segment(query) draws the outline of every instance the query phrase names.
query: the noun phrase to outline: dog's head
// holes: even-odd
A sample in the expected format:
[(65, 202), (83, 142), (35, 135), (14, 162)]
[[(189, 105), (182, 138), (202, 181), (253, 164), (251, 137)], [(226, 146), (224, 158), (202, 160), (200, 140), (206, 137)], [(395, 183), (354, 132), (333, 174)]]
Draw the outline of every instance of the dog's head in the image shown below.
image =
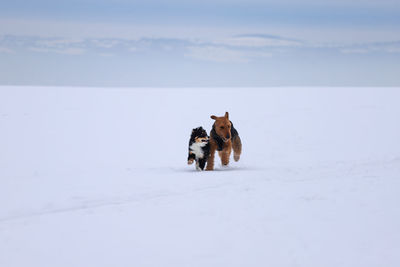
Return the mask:
[(199, 127), (192, 130), (191, 139), (193, 142), (200, 143), (207, 143), (208, 141), (208, 137), (207, 132), (201, 127)]
[(232, 127), (231, 123), (229, 119), (229, 113), (227, 112), (226, 111), (225, 116), (221, 117), (218, 117), (214, 115), (211, 116), (211, 118), (215, 120), (213, 127), (214, 128), (217, 135), (225, 142), (229, 141), (231, 137), (231, 127)]

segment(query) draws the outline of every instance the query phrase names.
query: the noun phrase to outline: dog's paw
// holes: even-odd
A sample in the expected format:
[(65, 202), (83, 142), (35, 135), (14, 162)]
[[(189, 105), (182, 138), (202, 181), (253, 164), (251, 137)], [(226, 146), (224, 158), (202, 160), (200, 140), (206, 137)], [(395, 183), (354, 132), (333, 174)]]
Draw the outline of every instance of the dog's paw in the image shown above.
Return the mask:
[(194, 160), (193, 159), (189, 159), (191, 160), (188, 160), (188, 165), (189, 165), (193, 164)]

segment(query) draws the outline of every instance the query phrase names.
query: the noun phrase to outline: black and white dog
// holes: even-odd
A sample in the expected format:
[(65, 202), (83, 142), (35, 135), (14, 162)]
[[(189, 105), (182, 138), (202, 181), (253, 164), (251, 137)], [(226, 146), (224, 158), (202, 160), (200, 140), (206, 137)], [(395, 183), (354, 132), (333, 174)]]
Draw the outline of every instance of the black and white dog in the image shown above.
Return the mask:
[(199, 127), (194, 129), (193, 128), (189, 143), (189, 148), (188, 163), (189, 165), (196, 161), (196, 170), (201, 171), (199, 170), (204, 170), (205, 165), (208, 159), (208, 158), (210, 151), (209, 138), (206, 131), (201, 127)]

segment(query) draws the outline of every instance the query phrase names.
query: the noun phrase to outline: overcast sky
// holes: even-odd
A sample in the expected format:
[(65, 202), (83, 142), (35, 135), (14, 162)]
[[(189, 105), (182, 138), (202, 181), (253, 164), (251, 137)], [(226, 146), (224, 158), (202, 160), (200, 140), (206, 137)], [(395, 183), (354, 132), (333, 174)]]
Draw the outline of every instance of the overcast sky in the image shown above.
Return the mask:
[(117, 0), (62, 0), (58, 1), (34, 0), (15, 0), (0, 2), (0, 84), (27, 85), (125, 86), (332, 86), (400, 86), (400, 1), (388, 0), (384, 1), (362, 0), (347, 1), (341, 0), (301, 0), (297, 1), (245, 0), (162, 1), (158, 0), (139, 1)]

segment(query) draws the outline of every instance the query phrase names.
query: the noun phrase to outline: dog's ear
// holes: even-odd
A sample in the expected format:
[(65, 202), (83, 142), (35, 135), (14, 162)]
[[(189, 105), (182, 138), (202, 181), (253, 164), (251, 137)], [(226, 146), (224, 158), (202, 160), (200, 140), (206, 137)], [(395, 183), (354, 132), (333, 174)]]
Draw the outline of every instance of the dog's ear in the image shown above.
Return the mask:
[(225, 118), (228, 119), (229, 119), (229, 113), (227, 111), (225, 114)]
[(212, 117), (210, 118), (216, 120), (218, 118), (214, 115), (209, 116)]

